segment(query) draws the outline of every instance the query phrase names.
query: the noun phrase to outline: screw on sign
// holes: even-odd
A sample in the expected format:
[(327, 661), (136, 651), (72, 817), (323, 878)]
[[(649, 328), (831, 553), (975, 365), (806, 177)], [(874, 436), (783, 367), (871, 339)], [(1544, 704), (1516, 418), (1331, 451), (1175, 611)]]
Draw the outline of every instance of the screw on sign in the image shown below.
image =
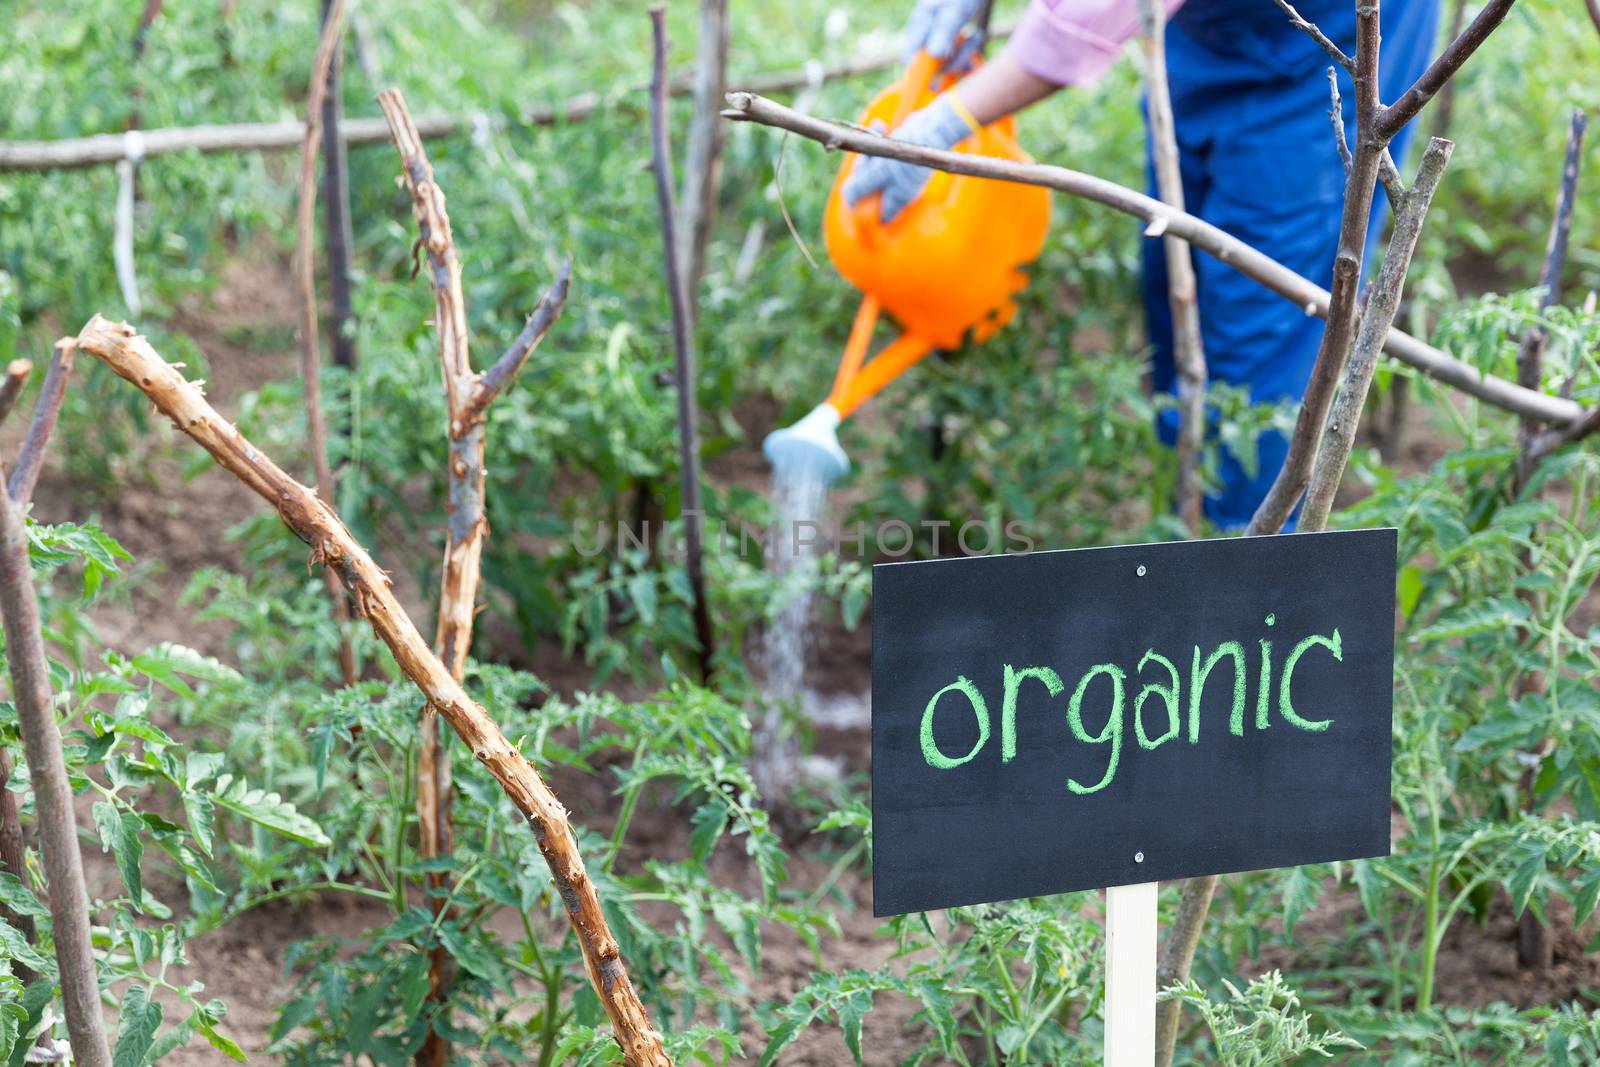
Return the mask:
[(1161, 880), (1383, 855), (1389, 852), (1395, 530), (1369, 530), (880, 564), (873, 571), (873, 759), (874, 913), (881, 915), (1107, 887), (1107, 1063), (1146, 1064), (1153, 1058), (1157, 883)]

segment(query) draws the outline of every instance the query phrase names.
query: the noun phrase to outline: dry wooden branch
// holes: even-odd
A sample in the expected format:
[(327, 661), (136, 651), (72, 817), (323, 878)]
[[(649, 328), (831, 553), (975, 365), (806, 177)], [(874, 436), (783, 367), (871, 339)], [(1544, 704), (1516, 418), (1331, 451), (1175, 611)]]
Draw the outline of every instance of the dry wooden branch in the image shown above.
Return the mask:
[(702, 679), (710, 677), (714, 640), (705, 589), (702, 541), (703, 510), (700, 497), (698, 412), (690, 298), (677, 250), (671, 152), (667, 123), (667, 34), (662, 6), (649, 8), (653, 34), (653, 71), (650, 114), (652, 141), (652, 160), (663, 241), (666, 279), (669, 294), (678, 406), (681, 514), (683, 522), (687, 572), (694, 602), (693, 609)]
[(721, 102), (726, 89), (726, 65), (730, 26), (726, 0), (700, 0), (698, 45), (694, 77), (692, 117), (686, 143), (682, 191), (676, 228), (679, 259), (691, 300), (689, 310), (694, 314), (705, 266), (705, 254), (715, 216), (725, 125), (720, 119)]
[(1504, 19), (1516, 0), (1490, 0), (1473, 20), (1397, 100), (1379, 113), (1373, 133), (1385, 143), (1389, 142), (1460, 69)]
[[(25, 862), (26, 849), (21, 821), (18, 794), (7, 788), (14, 768), (9, 752), (0, 746), (0, 868), (10, 873), (25, 885), (29, 882)], [(9, 363), (0, 382), (0, 423), (4, 420), (13, 408), (32, 369), (30, 361), (18, 359)], [(36, 932), (33, 918), (29, 915), (16, 913), (0, 906), (0, 916), (21, 933), (27, 942), (32, 943)], [(19, 961), (13, 960), (11, 965), (17, 978), (26, 986), (38, 976)]]
[(1600, 0), (1586, 0), (1586, 8), (1591, 19), (1597, 31), (1600, 32)]
[(564, 260), (551, 287), (541, 299), (519, 334), (491, 367), (480, 375), (469, 401), (467, 411), (470, 418), (481, 418), (489, 405), (500, 392), (519, 372), (531, 354), (563, 311), (568, 294), (573, 260), (569, 254)]
[[(1201, 525), (1204, 488), (1200, 464), (1207, 424), (1206, 402), (1207, 374), (1192, 254), (1186, 241), (1168, 233), (1162, 237), (1167, 270), (1180, 422), (1177, 450), (1179, 473), (1177, 491), (1177, 511), (1192, 535), (1198, 535)], [(1146, 63), (1145, 76), (1149, 129), (1158, 190), (1162, 201), (1176, 211), (1184, 211), (1184, 194), (1166, 66), (1165, 37), (1165, 13), (1160, 0), (1138, 0)], [(1289, 10), (1286, 0), (1277, 1)]]
[[(324, 234), (331, 314), (331, 351), (334, 364), (349, 369), (355, 367), (356, 353), (350, 272), (353, 238), (349, 196), (346, 145), (341, 130), (343, 119), (343, 47), (336, 47), (332, 56), (321, 113), (322, 126)], [(326, 29), (334, 0), (321, 0), (322, 25)]]
[(529, 822), (575, 932), (592, 984), (609, 1016), (627, 1067), (669, 1067), (670, 1063), (631, 982), (603, 912), (595, 886), (588, 876), (565, 810), (529, 761), (509, 742), (483, 708), (473, 701), (430, 647), (390, 590), (388, 578), (350, 533), (331, 506), (272, 462), (209, 405), (198, 389), (162, 359), (132, 327), (94, 317), (77, 337), (79, 347), (107, 363), (113, 371), (143, 391), (174, 424), (208, 451), (218, 463), (273, 506), (293, 532), (312, 548), (312, 558), (336, 570), (376, 635), (390, 649), (400, 670), (417, 686), (426, 702), (443, 716)]
[[(144, 158), (192, 150), (204, 154), (253, 151), (286, 151), (301, 146), (304, 126), (297, 122), (209, 124), (144, 130)], [(125, 141), (121, 133), (44, 141), (30, 140), (0, 141), (0, 172), (83, 168), (118, 162), (126, 157)], [(899, 50), (891, 48), (827, 65), (812, 63), (802, 68), (769, 72), (736, 79), (750, 91), (767, 94), (785, 93), (834, 80), (895, 69), (902, 65)], [(613, 106), (627, 105), (632, 95), (603, 97), (590, 91), (551, 105), (537, 105), (521, 113), (520, 120), (529, 126), (554, 126), (583, 121)], [(499, 115), (431, 113), (415, 117), (424, 139), (448, 137), (470, 131), (483, 117), (499, 123)], [(346, 146), (362, 146), (389, 142), (390, 134), (383, 118), (345, 119), (339, 132)], [(669, 89), (674, 96), (692, 93), (692, 80), (675, 78)], [(997, 27), (990, 36), (996, 40), (1011, 34), (1014, 24)]]
[[(1043, 186), (1106, 205), (1148, 223), (1163, 219), (1167, 232), (1180, 237), (1313, 315), (1326, 316), (1331, 294), (1247, 244), (1195, 216), (1169, 208), (1156, 199), (1104, 179), (1062, 167), (1022, 163), (971, 154), (941, 151), (907, 143), (855, 126), (813, 118), (749, 92), (730, 92), (725, 118), (782, 128), (832, 148), (902, 160), (942, 171)], [(1559, 428), (1583, 418), (1585, 409), (1570, 400), (1529, 391), (1503, 379), (1488, 375), (1401, 331), (1391, 329), (1384, 351), (1427, 376), (1514, 414), (1526, 414)]]
[(7, 492), (17, 507), (24, 508), (29, 503), (43, 465), (45, 452), (57, 421), (73, 365), (74, 346), (70, 338), (56, 341), (36, 405), (34, 413), (7, 485)]
[[(469, 360), (467, 319), (460, 268), (442, 191), (435, 184), (432, 170), (400, 91), (392, 89), (379, 93), (379, 101), (394, 136), (430, 270), (447, 408), (447, 477), (450, 505), (434, 647), (456, 682), (462, 682), (472, 639), (482, 548), (488, 526), (484, 514), (484, 428), (481, 418), (465, 418), (464, 405), (477, 382)], [(416, 803), (420, 835), (420, 853), (425, 861), (449, 855), (454, 845), (451, 818), (452, 772), (450, 756), (442, 750), (437, 712), (425, 703), (420, 713)], [(442, 1003), (452, 970), (450, 953), (440, 944), (430, 950), (428, 999)], [(420, 1067), (442, 1067), (451, 1058), (450, 1044), (438, 1026), (433, 1026), (415, 1058)], [(430, 907), (437, 918), (446, 909), (447, 871), (429, 873)]]
[[(1559, 303), (1562, 276), (1565, 266), (1588, 117), (1582, 109), (1574, 109), (1570, 118), (1563, 168), (1538, 284), (1542, 290), (1538, 309), (1543, 312)], [(1518, 383), (1526, 388), (1541, 389), (1543, 380), (1543, 358), (1548, 342), (1548, 333), (1541, 324), (1533, 324), (1523, 332), (1517, 359)], [(1538, 463), (1549, 451), (1542, 450), (1544, 431), (1535, 421), (1523, 419), (1519, 428), (1519, 460), (1516, 479), (1518, 485), (1525, 484)]]
[[(331, 501), (336, 499), (336, 485), (325, 447), (327, 435), (320, 380), (321, 366), (315, 286), (315, 254), (316, 162), (323, 102), (343, 26), (344, 0), (331, 0), (315, 55), (308, 92), (307, 116), (303, 134), (297, 217), (296, 267), (300, 341), (300, 363), (305, 399), (309, 447), (312, 457), (317, 491)], [(344, 685), (353, 685), (357, 679), (354, 653), (348, 635), (349, 607), (335, 574), (323, 571), (333, 618), (339, 633), (339, 664)]]
[(1318, 26), (1304, 19), (1296, 9), (1286, 0), (1272, 0), (1288, 16), (1292, 26), (1308, 36), (1320, 46), (1337, 65), (1354, 75), (1356, 71), (1354, 60), (1325, 35)]
[[(1178, 910), (1158, 963), (1156, 981), (1157, 989), (1164, 989), (1187, 980), (1218, 880), (1216, 876), (1188, 878), (1183, 884)], [(1181, 1005), (1176, 1001), (1158, 1002), (1156, 1021), (1156, 1067), (1171, 1067), (1181, 1013)]]
[(1454, 146), (1452, 142), (1434, 137), (1429, 144), (1409, 193), (1396, 207), (1395, 223), (1380, 271), (1367, 296), (1356, 340), (1316, 457), (1298, 528), (1309, 533), (1324, 529), (1351, 453), (1377, 362), (1380, 346), (1398, 311), (1406, 275), (1420, 236), (1422, 225)]
[(32, 369), (32, 364), (28, 360), (16, 359), (7, 364), (3, 378), (0, 378), (0, 422), (4, 421), (14, 407)]
[[(570, 279), (571, 258), (564, 263), (553, 289), (541, 302), (514, 343), (484, 375), (476, 374), (471, 365), (467, 316), (459, 260), (442, 190), (438, 186), (415, 123), (398, 88), (380, 92), (378, 100), (392, 131), (419, 230), (419, 243), (428, 257), (440, 343), (440, 358), (447, 408), (449, 514), (434, 648), (457, 683), (463, 680), (472, 639), (483, 549), (488, 529), (485, 511), (485, 416), (490, 403), (524, 363), (563, 309)], [(441, 747), (436, 711), (426, 704), (421, 711), (417, 801), (423, 859), (449, 855), (454, 842), (450, 814), (452, 793), (451, 760)], [(441, 945), (430, 953), (430, 998), (442, 1001), (451, 970), (451, 956)], [(418, 1064), (440, 1067), (450, 1059), (450, 1045), (436, 1026), (416, 1056)], [(435, 916), (445, 912), (446, 871), (428, 875)]]
[(110, 1067), (112, 1061), (100, 1014), (99, 984), (90, 931), (90, 912), (70, 788), (54, 706), (29, 555), (28, 538), (21, 509), (8, 493), (0, 493), (0, 604), (12, 690), (34, 795), (64, 1010), (74, 1061), (82, 1067)]
[(1246, 528), (1246, 535), (1276, 534), (1289, 518), (1308, 481), (1327, 415), (1357, 328), (1358, 301), (1367, 235), (1385, 142), (1374, 130), (1379, 109), (1379, 6), (1376, 2), (1356, 6), (1356, 139), (1350, 171), (1347, 175), (1327, 322), (1290, 439), (1287, 456), (1272, 485)]

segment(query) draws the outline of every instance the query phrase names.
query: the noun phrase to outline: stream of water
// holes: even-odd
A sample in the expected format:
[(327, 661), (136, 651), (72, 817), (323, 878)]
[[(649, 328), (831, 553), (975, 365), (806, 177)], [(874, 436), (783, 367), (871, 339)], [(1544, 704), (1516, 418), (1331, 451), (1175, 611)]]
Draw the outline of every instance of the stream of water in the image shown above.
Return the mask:
[[(765, 706), (756, 730), (754, 773), (762, 793), (776, 797), (792, 786), (797, 768), (797, 747), (783, 729), (784, 708), (804, 706), (804, 672), (812, 634), (816, 579), (826, 527), (827, 486), (810, 464), (794, 464), (774, 469), (771, 495), (778, 524), (768, 557), (778, 582), (779, 605), (768, 624), (760, 661), (765, 683)], [(817, 527), (799, 527), (801, 522), (816, 523)]]

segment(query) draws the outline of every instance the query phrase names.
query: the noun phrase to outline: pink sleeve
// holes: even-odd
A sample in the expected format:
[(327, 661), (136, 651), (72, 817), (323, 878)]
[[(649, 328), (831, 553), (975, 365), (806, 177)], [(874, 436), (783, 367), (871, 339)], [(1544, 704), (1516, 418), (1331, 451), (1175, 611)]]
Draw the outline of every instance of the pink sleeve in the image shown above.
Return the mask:
[[(1025, 14), (1007, 46), (1007, 53), (1031, 74), (1057, 85), (1087, 86), (1098, 80), (1116, 60), (1123, 45), (1139, 33), (1138, 0), (1031, 0)], [(1185, 0), (1163, 0), (1169, 17)]]

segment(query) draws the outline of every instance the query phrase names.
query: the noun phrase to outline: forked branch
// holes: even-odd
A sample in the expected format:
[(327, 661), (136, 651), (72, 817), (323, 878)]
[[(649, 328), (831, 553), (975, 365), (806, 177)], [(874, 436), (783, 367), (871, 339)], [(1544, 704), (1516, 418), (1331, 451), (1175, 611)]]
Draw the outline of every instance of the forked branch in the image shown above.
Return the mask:
[[(570, 274), (570, 259), (564, 264), (552, 296), (543, 301), (512, 346), (483, 377), (471, 366), (467, 313), (457, 252), (442, 190), (438, 186), (415, 123), (398, 88), (379, 93), (379, 101), (396, 143), (435, 297), (435, 316), (447, 411), (449, 511), (434, 648), (457, 683), (463, 680), (472, 640), (483, 549), (488, 529), (485, 508), (485, 413), (490, 402), (526, 360), (563, 308)], [(453, 787), (451, 762), (441, 745), (435, 709), (425, 704), (420, 714), (417, 807), (424, 860), (449, 855), (453, 842), (450, 812)], [(416, 1060), (423, 1067), (442, 1067), (452, 1057), (441, 1027), (432, 1028)], [(441, 944), (430, 952), (430, 997), (442, 1001), (453, 961)], [(436, 871), (427, 876), (436, 917), (446, 912), (448, 872)]]
[(1394, 137), (1461, 68), (1505, 18), (1516, 0), (1490, 0), (1473, 20), (1441, 53), (1416, 81), (1392, 104), (1379, 113), (1374, 132), (1386, 143)]
[(389, 580), (344, 525), (328, 502), (284, 472), (209, 405), (201, 393), (129, 326), (94, 317), (79, 336), (77, 344), (145, 393), (174, 424), (208, 451), (218, 463), (273, 506), (292, 531), (311, 547), (313, 560), (334, 569), (352, 595), (362, 615), (392, 653), (401, 672), (417, 686), (425, 701), (445, 718), (528, 821), (572, 925), (593, 986), (608, 1014), (627, 1067), (670, 1067), (670, 1061), (633, 986), (581, 856), (565, 809), (531, 764), (512, 745), (482, 707), (472, 700), (429, 646), (390, 589)]
[(1417, 176), (1404, 200), (1397, 204), (1393, 230), (1378, 277), (1372, 284), (1343, 380), (1318, 449), (1298, 529), (1311, 533), (1324, 529), (1355, 442), (1358, 425), (1376, 367), (1382, 338), (1391, 326), (1398, 310), (1406, 275), (1420, 236), (1422, 225), (1454, 146), (1451, 142), (1434, 137), (1424, 155)]

